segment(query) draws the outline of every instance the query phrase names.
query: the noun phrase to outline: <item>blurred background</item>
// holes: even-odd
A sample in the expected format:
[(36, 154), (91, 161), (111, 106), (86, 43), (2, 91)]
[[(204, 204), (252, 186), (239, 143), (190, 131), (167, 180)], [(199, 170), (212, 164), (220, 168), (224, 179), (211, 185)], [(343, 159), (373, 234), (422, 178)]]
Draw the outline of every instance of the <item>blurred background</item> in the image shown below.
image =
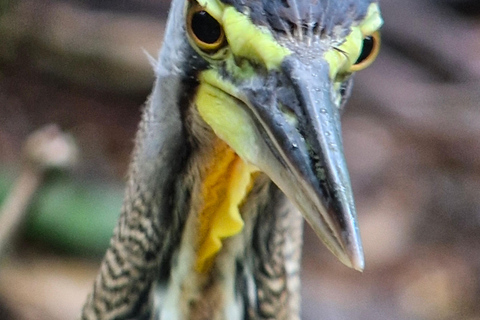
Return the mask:
[[(305, 238), (303, 277), (303, 319), (480, 319), (480, 2), (476, 0), (381, 0), (385, 22), (381, 54), (373, 66), (356, 75), (354, 92), (343, 119), (345, 149), (353, 183), (366, 259), (366, 268), (363, 274), (344, 268), (323, 246), (307, 226)], [(20, 200), (16, 210), (26, 214), (12, 235), (0, 227), (0, 235), (8, 238), (9, 247), (0, 248), (0, 319), (72, 319), (76, 317), (91, 286), (121, 207), (124, 179), (142, 106), (152, 86), (153, 74), (147, 55), (155, 57), (160, 47), (169, 1), (159, 0), (0, 0), (0, 207), (11, 209)], [(56, 141), (52, 148), (67, 162), (48, 170), (29, 155), (27, 151), (41, 145), (39, 137), (30, 134), (46, 126), (41, 132)], [(62, 143), (56, 140), (61, 134), (60, 129), (67, 134)]]

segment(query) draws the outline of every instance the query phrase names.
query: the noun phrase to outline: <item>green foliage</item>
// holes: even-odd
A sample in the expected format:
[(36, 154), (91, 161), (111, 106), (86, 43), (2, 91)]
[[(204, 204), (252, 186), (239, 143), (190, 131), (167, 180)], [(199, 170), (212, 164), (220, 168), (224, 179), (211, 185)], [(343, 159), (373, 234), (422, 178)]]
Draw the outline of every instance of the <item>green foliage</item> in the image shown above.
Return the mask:
[(11, 5), (12, 1), (10, 0), (0, 0), (0, 16), (4, 14), (8, 9)]
[(0, 171), (0, 208), (3, 203), (3, 201), (6, 197), (13, 185), (13, 175), (7, 172), (4, 172)]
[[(54, 178), (47, 179), (35, 197), (28, 211), (28, 217), (23, 233), (28, 240), (41, 242), (60, 251), (87, 256), (102, 256), (107, 248), (121, 208), (123, 193), (121, 186), (109, 184), (79, 183), (56, 173)], [(5, 198), (8, 191), (13, 184), (0, 175), (0, 201)]]

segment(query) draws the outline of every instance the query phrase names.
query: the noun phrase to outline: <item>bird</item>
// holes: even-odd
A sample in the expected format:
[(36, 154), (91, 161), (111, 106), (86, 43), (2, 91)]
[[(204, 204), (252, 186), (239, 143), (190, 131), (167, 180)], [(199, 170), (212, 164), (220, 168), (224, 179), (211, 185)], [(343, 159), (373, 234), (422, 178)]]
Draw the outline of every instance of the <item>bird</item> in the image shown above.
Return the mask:
[(154, 68), (156, 78), (152, 92), (145, 104), (128, 173), (123, 209), (93, 287), (82, 309), (81, 319), (230, 319), (300, 319), (300, 265), (304, 219), (326, 246), (344, 265), (360, 271), (364, 269), (364, 258), (350, 178), (344, 155), (340, 117), (351, 91), (353, 74), (369, 66), (376, 58), (380, 45), (380, 28), (383, 23), (378, 1), (372, 0), (173, 0), (167, 21), (164, 41)]

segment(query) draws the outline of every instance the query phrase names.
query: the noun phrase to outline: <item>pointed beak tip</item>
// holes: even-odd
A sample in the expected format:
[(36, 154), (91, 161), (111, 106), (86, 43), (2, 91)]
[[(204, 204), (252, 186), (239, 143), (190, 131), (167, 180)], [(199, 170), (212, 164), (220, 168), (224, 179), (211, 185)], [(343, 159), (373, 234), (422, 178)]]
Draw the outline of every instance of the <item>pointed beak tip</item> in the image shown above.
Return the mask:
[(364, 270), (365, 265), (363, 257), (363, 255), (360, 260), (351, 261), (352, 263), (352, 268), (360, 272), (363, 272)]
[(363, 272), (365, 265), (363, 249), (360, 247), (356, 247), (355, 249), (350, 251), (348, 255), (348, 266), (355, 270), (360, 271), (358, 272)]

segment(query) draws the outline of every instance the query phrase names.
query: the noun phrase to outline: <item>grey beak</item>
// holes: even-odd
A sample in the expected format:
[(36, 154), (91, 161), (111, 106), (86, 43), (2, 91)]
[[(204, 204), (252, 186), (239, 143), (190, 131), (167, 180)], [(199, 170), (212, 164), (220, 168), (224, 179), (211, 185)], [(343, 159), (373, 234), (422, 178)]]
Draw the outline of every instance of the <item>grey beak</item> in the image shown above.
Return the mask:
[[(269, 81), (265, 86), (245, 92), (248, 98), (250, 108), (260, 133), (272, 153), (271, 159), (278, 162), (278, 166), (268, 165), (265, 171), (277, 185), (297, 207), (319, 237), (326, 245), (344, 264), (358, 270), (364, 270), (364, 260), (362, 247), (356, 219), (356, 213), (350, 179), (344, 155), (341, 135), (340, 112), (339, 108), (332, 100), (332, 87), (327, 62), (320, 60), (305, 64), (293, 56), (288, 56), (282, 64), (282, 69), (277, 75), (275, 82)], [(281, 166), (282, 170), (272, 168)]]

